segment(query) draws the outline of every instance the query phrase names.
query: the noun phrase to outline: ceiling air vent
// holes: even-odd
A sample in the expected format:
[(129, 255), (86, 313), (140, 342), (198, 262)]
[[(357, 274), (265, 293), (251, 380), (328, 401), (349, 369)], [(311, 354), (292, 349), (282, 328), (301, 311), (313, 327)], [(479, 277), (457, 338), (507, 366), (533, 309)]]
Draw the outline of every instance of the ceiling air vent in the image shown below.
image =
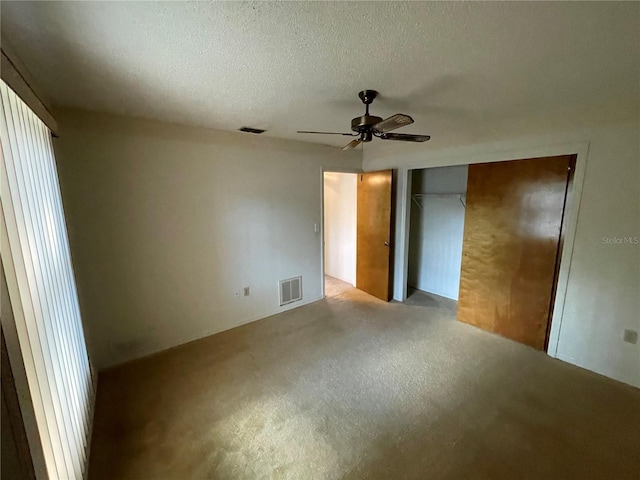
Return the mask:
[(267, 130), (262, 129), (258, 129), (244, 126), (244, 127), (239, 128), (238, 130), (243, 132), (257, 134), (261, 134), (265, 132)]
[(302, 291), (301, 276), (297, 277), (279, 281), (280, 291), (280, 306), (286, 305), (293, 302), (298, 301), (302, 299)]

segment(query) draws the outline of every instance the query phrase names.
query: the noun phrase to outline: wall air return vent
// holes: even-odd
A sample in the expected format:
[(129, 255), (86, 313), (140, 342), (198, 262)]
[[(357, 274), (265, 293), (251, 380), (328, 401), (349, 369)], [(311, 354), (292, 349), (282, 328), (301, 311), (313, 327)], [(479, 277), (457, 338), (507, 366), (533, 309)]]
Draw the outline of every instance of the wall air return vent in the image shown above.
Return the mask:
[(280, 306), (283, 306), (293, 302), (298, 301), (302, 299), (302, 281), (301, 276), (292, 278), (288, 279), (279, 281), (280, 293)]
[(257, 134), (261, 134), (265, 132), (267, 130), (243, 126), (244, 127), (239, 128), (238, 130), (242, 132)]

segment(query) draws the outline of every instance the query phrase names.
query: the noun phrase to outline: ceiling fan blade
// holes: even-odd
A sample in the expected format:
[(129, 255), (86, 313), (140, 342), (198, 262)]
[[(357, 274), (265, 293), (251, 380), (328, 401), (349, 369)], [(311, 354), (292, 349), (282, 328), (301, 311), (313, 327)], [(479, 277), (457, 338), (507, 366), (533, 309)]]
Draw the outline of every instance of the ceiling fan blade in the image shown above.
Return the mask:
[(308, 131), (297, 131), (297, 133), (314, 134), (328, 134), (335, 135), (352, 136), (356, 136), (359, 134), (357, 133), (348, 133), (332, 132), (328, 132)]
[(347, 150), (350, 150), (355, 148), (363, 141), (359, 138), (352, 141), (341, 149), (344, 151)]
[(413, 142), (424, 142), (430, 139), (430, 135), (421, 135), (405, 134), (387, 133), (383, 133), (378, 137), (384, 140), (391, 140)]
[(387, 118), (378, 123), (373, 126), (373, 130), (382, 133), (388, 132), (395, 129), (411, 124), (415, 121), (410, 116), (403, 114), (399, 113)]

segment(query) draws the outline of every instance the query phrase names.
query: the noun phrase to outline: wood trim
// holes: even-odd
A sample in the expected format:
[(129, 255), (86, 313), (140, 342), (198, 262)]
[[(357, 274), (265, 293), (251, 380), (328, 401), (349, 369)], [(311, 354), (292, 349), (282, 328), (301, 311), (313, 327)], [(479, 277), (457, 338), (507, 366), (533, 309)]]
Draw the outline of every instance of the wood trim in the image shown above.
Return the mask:
[(0, 68), (1, 78), (29, 107), (45, 124), (55, 136), (59, 130), (57, 124), (51, 112), (51, 108), (48, 102), (41, 93), (38, 93), (33, 87), (34, 83), (25, 66), (19, 61), (18, 57), (14, 54), (4, 38), (3, 37), (2, 42)]

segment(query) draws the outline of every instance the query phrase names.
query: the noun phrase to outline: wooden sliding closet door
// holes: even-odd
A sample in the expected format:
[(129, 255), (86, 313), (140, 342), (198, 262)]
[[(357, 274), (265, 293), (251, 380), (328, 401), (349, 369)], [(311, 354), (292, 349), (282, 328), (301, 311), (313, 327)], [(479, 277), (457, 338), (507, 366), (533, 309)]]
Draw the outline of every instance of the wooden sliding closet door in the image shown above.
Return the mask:
[(460, 287), (457, 316), (459, 320), (542, 350), (546, 347), (547, 332), (550, 320), (564, 208), (572, 156), (564, 156), (469, 165)]

